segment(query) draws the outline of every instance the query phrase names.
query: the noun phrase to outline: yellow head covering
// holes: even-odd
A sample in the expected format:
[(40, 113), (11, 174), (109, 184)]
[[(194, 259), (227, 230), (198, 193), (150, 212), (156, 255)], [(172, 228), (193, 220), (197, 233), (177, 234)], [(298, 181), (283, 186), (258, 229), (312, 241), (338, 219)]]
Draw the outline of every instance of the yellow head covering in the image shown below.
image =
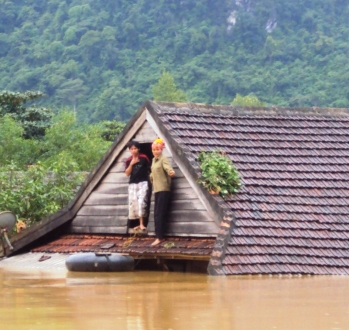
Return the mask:
[(157, 147), (161, 149), (163, 149), (165, 146), (165, 144), (161, 138), (158, 138), (154, 140), (152, 144), (152, 147)]

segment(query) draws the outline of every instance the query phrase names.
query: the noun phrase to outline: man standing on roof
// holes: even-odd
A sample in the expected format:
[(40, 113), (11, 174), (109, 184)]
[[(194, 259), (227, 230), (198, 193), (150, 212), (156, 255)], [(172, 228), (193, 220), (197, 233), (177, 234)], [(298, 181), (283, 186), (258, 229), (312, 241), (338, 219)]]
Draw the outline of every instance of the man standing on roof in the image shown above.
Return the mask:
[(139, 229), (145, 232), (146, 228), (144, 225), (144, 219), (147, 215), (147, 208), (149, 185), (149, 178), (150, 162), (148, 158), (145, 154), (140, 154), (140, 143), (133, 140), (128, 143), (128, 147), (131, 154), (131, 156), (125, 160), (125, 174), (130, 177), (129, 181), (128, 196), (129, 213), (128, 218), (131, 219), (139, 219), (139, 226), (135, 227), (135, 230)]

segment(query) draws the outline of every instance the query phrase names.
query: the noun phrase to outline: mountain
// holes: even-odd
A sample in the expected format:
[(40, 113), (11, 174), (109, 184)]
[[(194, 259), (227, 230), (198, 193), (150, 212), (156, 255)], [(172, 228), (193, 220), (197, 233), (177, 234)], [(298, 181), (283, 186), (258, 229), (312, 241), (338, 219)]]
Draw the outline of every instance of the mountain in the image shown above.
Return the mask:
[(261, 100), (271, 105), (298, 107), (309, 106), (349, 107), (349, 40), (349, 2), (345, 0), (161, 0), (154, 1), (138, 0), (20, 0), (14, 1), (0, 0), (0, 88), (14, 91), (39, 90), (48, 95), (41, 103), (57, 109), (66, 106), (76, 108), (79, 119), (91, 122), (107, 119), (127, 120), (144, 100), (152, 97), (152, 87), (158, 80), (163, 70), (171, 72), (179, 88), (185, 91), (189, 100), (204, 103), (229, 104), (237, 93), (244, 95), (253, 93)]

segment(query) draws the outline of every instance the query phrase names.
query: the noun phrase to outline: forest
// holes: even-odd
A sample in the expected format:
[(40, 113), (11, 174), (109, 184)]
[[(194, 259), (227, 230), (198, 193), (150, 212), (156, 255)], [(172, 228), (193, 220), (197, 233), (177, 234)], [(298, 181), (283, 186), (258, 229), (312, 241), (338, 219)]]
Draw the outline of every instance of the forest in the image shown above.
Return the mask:
[(271, 0), (161, 0), (154, 1), (136, 0), (22, 0), (14, 1), (0, 0), (0, 90), (23, 92), (30, 90), (42, 92), (45, 96), (36, 100), (38, 106), (52, 108), (55, 113), (64, 107), (74, 110), (80, 122), (95, 123), (105, 120), (127, 121), (145, 100), (153, 97), (154, 86), (164, 71), (170, 73), (188, 101), (215, 104), (229, 104), (238, 95), (254, 95), (266, 105), (297, 107), (302, 106), (349, 107), (349, 41), (349, 2), (345, 0), (295, 0), (291, 1)]

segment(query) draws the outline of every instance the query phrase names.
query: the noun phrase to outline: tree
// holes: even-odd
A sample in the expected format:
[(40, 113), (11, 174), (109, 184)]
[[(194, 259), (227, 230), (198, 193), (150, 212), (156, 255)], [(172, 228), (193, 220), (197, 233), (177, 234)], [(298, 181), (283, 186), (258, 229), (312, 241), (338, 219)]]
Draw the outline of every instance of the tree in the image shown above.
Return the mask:
[(177, 89), (173, 76), (168, 72), (164, 71), (160, 77), (157, 84), (154, 85), (152, 89), (153, 91), (153, 97), (155, 101), (181, 102), (185, 102), (187, 98), (183, 91), (181, 89)]
[(24, 129), (20, 123), (15, 121), (9, 114), (7, 114), (0, 118), (0, 167), (10, 163), (15, 162), (18, 166), (22, 166), (34, 163), (39, 155), (39, 141), (32, 139), (24, 139), (23, 134)]
[(42, 97), (44, 94), (39, 91), (27, 91), (24, 93), (5, 91), (0, 91), (0, 117), (1, 117), (7, 114), (11, 116), (15, 120), (21, 123), (24, 130), (23, 132), (23, 136), (28, 139), (33, 138), (38, 139), (43, 137), (47, 128), (50, 127), (53, 114), (50, 109), (33, 105), (29, 107), (25, 107), (25, 103)]
[(255, 95), (251, 94), (247, 95), (248, 96), (243, 96), (239, 94), (237, 94), (231, 104), (237, 106), (257, 107), (266, 107), (267, 105), (266, 103), (259, 100)]
[(126, 124), (118, 121), (108, 121), (106, 120), (101, 122), (103, 129), (102, 135), (101, 135), (104, 140), (113, 142), (117, 136), (121, 133), (124, 128)]
[(41, 92), (37, 91), (26, 91), (25, 93), (13, 92), (4, 90), (0, 92), (0, 112), (1, 116), (7, 114), (18, 115), (22, 113), (26, 110), (23, 104), (29, 101), (37, 99), (45, 95)]
[(76, 116), (77, 107), (77, 103), (78, 99), (82, 98), (87, 90), (87, 86), (84, 86), (84, 82), (80, 79), (71, 79), (66, 81), (62, 84), (60, 89), (57, 94), (61, 99), (68, 100), (73, 104), (74, 115)]
[(78, 123), (73, 113), (69, 111), (63, 111), (54, 117), (52, 126), (48, 129), (43, 140), (42, 147), (45, 151), (40, 157), (40, 161), (50, 164), (57, 162), (62, 158), (69, 159), (69, 161), (78, 164), (78, 170), (83, 171), (88, 171), (92, 169), (100, 159), (110, 145), (110, 142), (102, 138), (102, 136), (104, 129), (101, 124), (96, 124), (90, 125), (83, 123)]

